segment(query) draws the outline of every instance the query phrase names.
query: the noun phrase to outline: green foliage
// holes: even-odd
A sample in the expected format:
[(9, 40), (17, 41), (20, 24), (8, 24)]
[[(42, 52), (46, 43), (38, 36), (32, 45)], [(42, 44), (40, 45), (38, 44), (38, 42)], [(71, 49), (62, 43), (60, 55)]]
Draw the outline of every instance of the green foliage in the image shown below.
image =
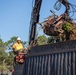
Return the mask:
[(48, 44), (56, 42), (56, 38), (53, 36), (47, 37), (43, 35), (41, 37), (40, 35), (37, 39), (38, 46), (39, 45), (41, 45)]
[(1, 40), (3, 39), (0, 39), (0, 71), (2, 69), (6, 70), (4, 69), (8, 69), (5, 67), (5, 62), (8, 57), (7, 53), (5, 51), (7, 47), (7, 44), (6, 43)]
[(2, 39), (0, 39), (0, 50), (5, 50), (7, 45), (7, 44), (2, 41)]
[(14, 61), (14, 54), (12, 50), (10, 53), (9, 51), (8, 59), (6, 60), (6, 64), (12, 66), (13, 66), (13, 61), (14, 63), (13, 59)]
[(40, 45), (47, 44), (47, 40), (46, 36), (42, 35), (43, 36), (39, 36), (37, 39), (38, 45)]
[(9, 40), (7, 41), (8, 49), (11, 50), (12, 50), (12, 46), (16, 41), (17, 37), (15, 36), (13, 37)]
[(51, 37), (48, 37), (47, 43), (49, 44), (50, 43), (54, 43), (54, 41), (56, 41), (54, 36), (49, 36)]
[[(13, 37), (9, 40), (7, 42), (3, 42), (1, 38), (0, 41), (0, 71), (1, 69), (6, 70), (7, 68), (11, 69), (13, 66), (14, 58), (13, 60), (14, 56), (12, 48), (12, 45), (16, 42), (17, 38), (15, 35), (14, 37)], [(21, 41), (24, 46), (26, 43), (27, 42)], [(6, 51), (6, 50), (11, 50), (8, 54)]]
[(68, 31), (72, 30), (74, 28), (72, 24), (68, 22), (66, 23), (64, 23), (62, 27), (63, 30)]
[(3, 42), (1, 38), (0, 40), (0, 64), (2, 64), (2, 61), (7, 58), (7, 53), (5, 52), (7, 44), (6, 46), (6, 43)]

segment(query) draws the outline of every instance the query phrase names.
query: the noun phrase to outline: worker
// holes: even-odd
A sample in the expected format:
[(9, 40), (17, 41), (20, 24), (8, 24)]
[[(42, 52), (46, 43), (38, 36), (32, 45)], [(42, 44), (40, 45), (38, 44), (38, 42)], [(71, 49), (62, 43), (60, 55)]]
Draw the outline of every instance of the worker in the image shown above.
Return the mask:
[(21, 40), (18, 36), (17, 41), (12, 47), (14, 52), (15, 57), (14, 58), (14, 62), (17, 63), (24, 63), (25, 57), (26, 53), (27, 55), (26, 48), (25, 49), (21, 43)]
[(21, 40), (18, 36), (17, 41), (12, 47), (14, 51), (14, 53), (18, 51), (19, 50), (20, 50), (24, 49), (22, 43), (21, 45)]

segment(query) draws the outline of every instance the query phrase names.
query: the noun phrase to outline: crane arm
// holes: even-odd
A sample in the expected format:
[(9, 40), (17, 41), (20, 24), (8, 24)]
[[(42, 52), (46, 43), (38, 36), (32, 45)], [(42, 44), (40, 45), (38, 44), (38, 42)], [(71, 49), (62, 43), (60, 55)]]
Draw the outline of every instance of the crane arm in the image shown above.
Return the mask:
[(33, 43), (35, 39), (36, 33), (36, 24), (38, 23), (39, 19), (39, 14), (41, 6), (42, 0), (35, 0), (34, 6), (32, 11), (31, 18), (30, 25), (29, 38), (29, 46), (31, 42), (32, 43)]

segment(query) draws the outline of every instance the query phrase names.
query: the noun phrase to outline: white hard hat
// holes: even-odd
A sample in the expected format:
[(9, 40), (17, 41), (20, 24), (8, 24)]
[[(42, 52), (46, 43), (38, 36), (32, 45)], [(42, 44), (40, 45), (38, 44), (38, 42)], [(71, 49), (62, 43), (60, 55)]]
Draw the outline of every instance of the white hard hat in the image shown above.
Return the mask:
[(17, 40), (21, 40), (18, 36)]

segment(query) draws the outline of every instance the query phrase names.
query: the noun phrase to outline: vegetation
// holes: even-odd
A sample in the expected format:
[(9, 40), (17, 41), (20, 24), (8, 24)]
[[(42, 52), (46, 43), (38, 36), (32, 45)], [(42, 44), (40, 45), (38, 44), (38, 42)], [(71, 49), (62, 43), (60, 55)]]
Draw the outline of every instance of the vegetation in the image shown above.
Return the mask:
[(68, 31), (68, 32), (74, 29), (74, 27), (71, 23), (67, 22), (65, 23), (64, 23), (62, 28), (64, 31)]
[[(3, 42), (1, 38), (0, 41), (0, 71), (3, 70), (11, 70), (13, 67), (13, 60), (14, 54), (13, 53), (12, 46), (16, 41), (17, 37), (15, 36), (13, 37), (9, 40), (7, 42)], [(21, 41), (24, 46), (25, 46), (26, 42)], [(8, 52), (5, 51), (8, 50)]]
[(49, 40), (45, 37), (47, 36), (41, 35), (43, 36), (39, 36), (37, 39), (38, 46), (39, 45), (47, 44), (47, 40)]
[[(13, 53), (12, 46), (16, 41), (17, 37), (15, 36), (11, 38), (9, 38), (11, 39), (6, 42), (4, 42), (1, 38), (0, 41), (0, 71), (3, 70), (12, 70), (13, 66), (13, 60), (14, 54)], [(37, 39), (38, 45), (41, 45), (46, 44), (52, 42), (50, 40), (54, 38), (52, 37), (47, 38), (46, 36), (42, 35), (43, 36), (39, 36)], [(26, 42), (22, 41), (21, 41), (24, 46), (26, 45)], [(5, 51), (9, 50), (8, 51), (8, 52)]]
[(2, 69), (6, 70), (8, 68), (5, 67), (5, 63), (8, 57), (8, 55), (5, 51), (7, 46), (8, 45), (1, 40), (3, 39), (0, 39), (0, 71)]

